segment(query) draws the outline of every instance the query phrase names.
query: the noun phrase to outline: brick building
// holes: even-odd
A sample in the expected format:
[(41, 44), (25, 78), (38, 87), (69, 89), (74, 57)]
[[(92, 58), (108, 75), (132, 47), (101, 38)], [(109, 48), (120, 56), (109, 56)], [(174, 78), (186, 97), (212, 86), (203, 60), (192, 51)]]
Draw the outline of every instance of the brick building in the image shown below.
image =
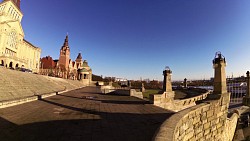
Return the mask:
[(83, 61), (81, 53), (80, 52), (74, 62), (71, 58), (70, 60), (70, 49), (68, 41), (68, 35), (67, 35), (64, 41), (63, 45), (60, 50), (60, 55), (58, 60), (53, 60), (53, 58), (49, 56), (48, 56), (41, 58), (40, 69), (40, 74), (63, 78), (67, 79), (80, 80), (85, 84), (88, 85), (91, 83), (92, 79), (92, 71), (88, 64), (86, 60)]

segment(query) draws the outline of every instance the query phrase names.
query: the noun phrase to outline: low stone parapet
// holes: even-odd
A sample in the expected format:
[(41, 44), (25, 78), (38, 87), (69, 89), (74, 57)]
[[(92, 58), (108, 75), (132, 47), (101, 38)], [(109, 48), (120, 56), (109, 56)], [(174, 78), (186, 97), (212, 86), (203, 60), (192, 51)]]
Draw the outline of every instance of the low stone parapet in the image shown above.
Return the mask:
[(239, 115), (238, 113), (234, 113), (230, 116), (232, 117), (227, 118), (224, 132), (223, 133), (223, 137), (225, 140), (226, 141), (231, 141), (233, 140), (236, 129), (237, 124), (239, 116)]
[(207, 92), (198, 96), (193, 97), (191, 98), (179, 100), (174, 100), (174, 93), (168, 93), (164, 92), (163, 94), (154, 94), (150, 95), (149, 99), (151, 103), (155, 105), (163, 108), (166, 109), (176, 112), (196, 105), (196, 101), (200, 101), (206, 98), (207, 98), (208, 94), (210, 94), (210, 91)]
[(38, 96), (30, 96), (32, 97), (28, 97), (20, 99), (15, 100), (5, 101), (0, 102), (0, 108), (4, 108), (14, 106), (25, 103), (30, 102), (37, 100), (38, 100)]
[(72, 90), (65, 90), (63, 91), (55, 92), (46, 94), (38, 95), (36, 95), (32, 96), (19, 99), (13, 100), (4, 101), (0, 101), (0, 109), (3, 108), (5, 108), (18, 105), (23, 104), (29, 102), (31, 102), (37, 100), (43, 99), (49, 97), (54, 96), (58, 94), (64, 93)]
[(243, 105), (248, 106), (250, 107), (250, 97), (243, 97)]
[(219, 100), (208, 100), (203, 103), (194, 106), (179, 112), (175, 114), (164, 122), (158, 130), (154, 136), (153, 140), (158, 141), (177, 141), (200, 140), (215, 140), (232, 141), (237, 121), (238, 114), (234, 114), (229, 118), (227, 118), (229, 104), (230, 98), (230, 93), (221, 94)]
[(113, 86), (108, 85), (106, 86), (97, 86), (97, 89), (99, 89), (99, 93), (106, 94), (107, 94), (114, 91), (115, 90)]
[(118, 89), (114, 88), (111, 86), (101, 86), (100, 89), (101, 93), (105, 94), (109, 94), (122, 95), (137, 97), (138, 98), (143, 99), (143, 95), (142, 92), (138, 92), (134, 89), (124, 89), (126, 88), (122, 89)]
[(46, 94), (40, 95), (38, 95), (38, 99), (43, 99), (49, 97), (54, 96), (59, 92), (55, 92), (53, 93)]
[(142, 99), (143, 99), (143, 95), (142, 92), (138, 92), (134, 89), (130, 89), (130, 96), (136, 97)]

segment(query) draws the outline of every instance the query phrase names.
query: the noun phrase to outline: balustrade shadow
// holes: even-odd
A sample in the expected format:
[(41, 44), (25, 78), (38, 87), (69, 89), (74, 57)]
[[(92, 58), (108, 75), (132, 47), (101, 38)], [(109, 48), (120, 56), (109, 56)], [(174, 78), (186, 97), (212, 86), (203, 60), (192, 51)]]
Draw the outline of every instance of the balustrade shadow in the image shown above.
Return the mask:
[[(29, 122), (24, 124), (15, 124), (8, 121), (8, 119), (1, 118), (2, 113), (0, 108), (0, 140), (3, 141), (23, 141), (21, 140), (30, 141), (69, 140), (80, 141), (98, 141), (102, 140), (115, 141), (126, 141), (130, 140), (145, 141), (151, 141), (156, 131), (165, 120), (170, 117), (173, 113), (171, 113), (158, 107), (151, 105), (143, 105), (148, 103), (147, 102), (139, 99), (127, 96), (114, 96), (94, 94), (90, 96), (97, 97), (92, 99), (82, 98), (81, 91), (77, 91), (77, 96), (74, 92), (62, 94), (46, 99), (40, 99), (38, 103), (42, 105), (47, 106), (50, 108), (59, 107), (66, 109), (62, 112), (54, 113), (49, 110), (44, 115), (38, 116), (31, 113), (30, 114)], [(107, 110), (101, 110), (98, 108), (93, 108), (89, 106), (90, 110), (84, 107), (80, 108), (76, 105), (82, 106), (80, 104), (85, 102), (89, 102), (87, 104), (100, 106), (100, 103), (112, 103), (103, 105), (110, 105), (104, 109)], [(135, 105), (136, 109), (118, 110), (111, 110), (114, 105), (112, 104), (116, 104), (117, 108), (121, 104), (131, 104)], [(131, 108), (135, 106), (124, 105), (119, 108)], [(150, 112), (146, 112), (146, 108), (154, 108)], [(73, 101), (80, 103), (73, 106), (71, 105)], [(73, 98), (71, 102), (67, 105), (67, 101)], [(32, 123), (33, 117), (37, 122)], [(13, 112), (13, 116), (18, 116)], [(85, 92), (86, 94), (90, 94), (89, 92)], [(88, 100), (94, 100), (92, 102)], [(53, 117), (57, 115), (57, 118)]]
[[(101, 99), (96, 96), (84, 96), (78, 97), (67, 95), (58, 94), (58, 96), (67, 97), (69, 98), (82, 99), (90, 100), (99, 101), (103, 103), (107, 103), (120, 104), (150, 104), (150, 102), (145, 100), (143, 100), (136, 98), (137, 100), (130, 101), (126, 100), (127, 101), (121, 100), (109, 100)], [(123, 97), (122, 95), (118, 95), (119, 96), (119, 97)], [(43, 99), (42, 101), (47, 101)], [(125, 97), (129, 97), (130, 96), (125, 96)], [(113, 96), (118, 96), (116, 95), (114, 95)], [(110, 95), (111, 97), (113, 95)], [(89, 94), (88, 92), (87, 94)]]
[[(119, 104), (129, 104), (138, 105), (145, 104), (149, 104), (151, 103), (147, 100), (142, 99), (135, 97), (128, 96), (124, 95), (106, 95), (104, 96), (109, 97), (108, 99), (106, 98), (104, 99), (100, 97), (96, 96), (90, 97), (92, 96), (82, 97), (82, 99), (92, 100), (95, 101), (99, 101), (103, 103)], [(123, 100), (126, 99), (128, 100)]]
[[(66, 113), (68, 117), (74, 116), (77, 111), (77, 116), (81, 115), (85, 118), (79, 119), (66, 119), (47, 121), (32, 123), (21, 125), (17, 125), (10, 122), (0, 117), (0, 129), (1, 127), (0, 137), (1, 141), (18, 141), (23, 140), (28, 141), (32, 141), (65, 140), (71, 140), (78, 141), (82, 140), (87, 141), (96, 141), (103, 140), (114, 141), (118, 140), (123, 141), (133, 140), (142, 141), (150, 141), (154, 135), (155, 132), (166, 119), (172, 115), (171, 113), (157, 113), (153, 114), (126, 113), (113, 113), (90, 110), (75, 107), (62, 104), (47, 100), (42, 99), (41, 101), (43, 102), (72, 110), (73, 112)], [(93, 115), (98, 115), (100, 118), (93, 118)]]
[(58, 94), (56, 95), (64, 97), (79, 99), (82, 99), (82, 97), (77, 97), (68, 95)]
[(13, 141), (20, 140), (21, 130), (19, 126), (1, 117), (0, 118), (0, 140), (3, 141)]
[(146, 104), (150, 104), (150, 102), (145, 100), (130, 101), (115, 100), (98, 100), (102, 102), (102, 103), (106, 103), (119, 104), (130, 104), (137, 105)]
[(64, 108), (75, 111), (85, 113), (92, 114), (96, 114), (96, 111), (92, 110), (88, 110), (80, 108), (70, 106), (58, 103), (44, 99), (39, 100), (53, 105), (54, 105)]

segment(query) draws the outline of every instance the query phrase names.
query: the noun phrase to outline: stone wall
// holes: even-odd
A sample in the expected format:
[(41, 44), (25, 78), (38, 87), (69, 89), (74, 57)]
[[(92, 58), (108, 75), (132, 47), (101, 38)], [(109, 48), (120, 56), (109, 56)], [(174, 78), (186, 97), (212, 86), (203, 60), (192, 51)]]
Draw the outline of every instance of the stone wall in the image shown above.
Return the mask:
[(237, 113), (233, 113), (231, 117), (226, 120), (225, 130), (224, 131), (223, 138), (227, 141), (232, 141), (234, 136), (234, 134), (236, 131), (237, 122), (239, 117), (239, 114)]
[[(189, 108), (175, 114), (164, 122), (156, 133), (153, 140), (160, 141), (188, 141), (211, 140), (230, 141), (232, 140), (236, 125), (238, 116), (238, 114), (234, 114), (228, 119), (227, 117), (230, 98), (229, 92), (224, 94), (220, 95), (219, 99), (215, 100), (211, 100), (211, 98), (206, 99), (200, 104)], [(215, 98), (217, 97), (212, 97)]]
[(138, 92), (134, 89), (130, 89), (130, 96), (136, 97), (142, 99), (143, 99), (143, 95), (142, 92)]
[(178, 100), (174, 100), (174, 93), (165, 92), (162, 94), (156, 94), (150, 95), (149, 100), (150, 98), (150, 103), (154, 104), (155, 105), (163, 108), (166, 109), (176, 112), (190, 107), (196, 105), (196, 101), (199, 101), (205, 99), (210, 93), (210, 91), (207, 92), (202, 94), (201, 95), (186, 99)]

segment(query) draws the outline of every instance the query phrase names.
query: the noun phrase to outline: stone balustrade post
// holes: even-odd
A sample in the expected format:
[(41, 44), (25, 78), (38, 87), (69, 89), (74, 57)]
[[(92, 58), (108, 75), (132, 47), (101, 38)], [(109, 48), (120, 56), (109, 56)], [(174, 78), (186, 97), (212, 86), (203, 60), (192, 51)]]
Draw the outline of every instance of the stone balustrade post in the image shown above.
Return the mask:
[(185, 77), (183, 84), (184, 88), (187, 88), (187, 79)]
[(250, 99), (250, 72), (248, 70), (246, 74), (248, 76), (246, 78), (247, 84), (246, 97), (249, 97)]
[(171, 77), (172, 72), (169, 67), (166, 67), (164, 71), (163, 72), (164, 77), (163, 84), (163, 91), (166, 92), (172, 92), (172, 88)]
[(225, 71), (226, 63), (225, 57), (219, 52), (217, 52), (213, 61), (214, 73), (214, 92), (212, 93), (217, 94), (222, 94), (227, 93), (226, 75)]
[(243, 99), (243, 105), (248, 106), (250, 106), (250, 73), (248, 70), (246, 74), (247, 76), (246, 77), (247, 87), (246, 91), (246, 95)]

